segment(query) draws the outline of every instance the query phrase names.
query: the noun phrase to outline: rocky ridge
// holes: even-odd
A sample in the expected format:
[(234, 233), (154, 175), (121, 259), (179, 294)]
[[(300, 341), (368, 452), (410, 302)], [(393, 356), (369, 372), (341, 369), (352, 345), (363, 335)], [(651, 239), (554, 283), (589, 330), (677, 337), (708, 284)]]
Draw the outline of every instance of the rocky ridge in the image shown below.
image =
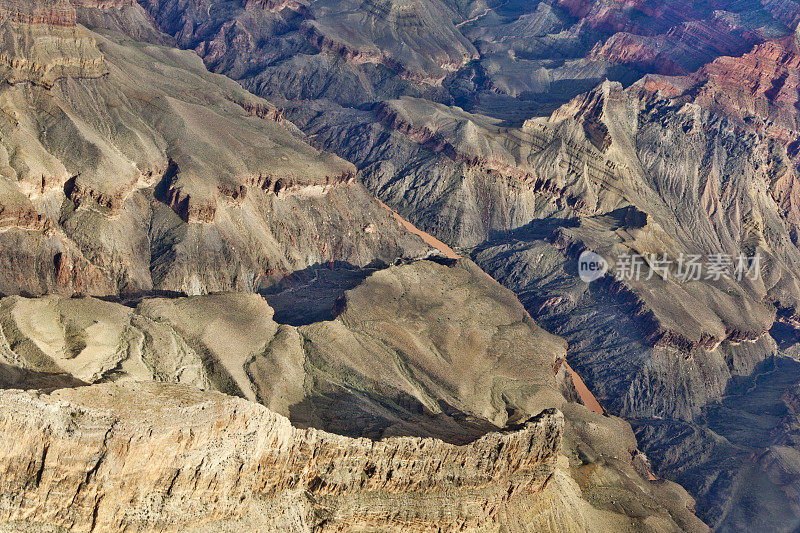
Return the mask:
[[(274, 106), (247, 93), (229, 80), (208, 73), (194, 54), (132, 41), (115, 32), (93, 33), (81, 27), (3, 21), (6, 38), (20, 41), (7, 47), (26, 58), (12, 61), (14, 68), (27, 76), (3, 86), (2, 154), (3, 220), (0, 291), (7, 294), (78, 293), (101, 295), (166, 290), (194, 293), (229, 290), (253, 291), (292, 271), (333, 259), (363, 266), (374, 261), (390, 264), (400, 257), (420, 257), (429, 252), (426, 245), (408, 233), (354, 181), (355, 168), (347, 162), (312, 148)], [(370, 225), (377, 230), (358, 238), (357, 234)], [(93, 65), (102, 65), (103, 72), (86, 71)], [(15, 278), (20, 269), (34, 275)]]
[[(519, 294), (529, 311), (545, 328), (568, 339), (570, 346), (567, 359), (609, 410), (637, 420), (637, 429), (663, 457), (669, 456), (670, 431), (688, 424), (725, 395), (731, 380), (755, 373), (758, 366), (778, 352), (770, 332), (777, 321), (792, 321), (797, 311), (796, 226), (791, 197), (796, 174), (794, 88), (795, 37), (764, 43), (740, 58), (720, 58), (693, 75), (681, 77), (650, 76), (627, 88), (608, 82), (560, 107), (550, 117), (530, 119), (517, 129), (494, 119), (420, 99), (405, 98), (377, 105), (371, 113), (338, 108), (332, 117), (328, 107), (289, 110), (289, 115), (322, 146), (334, 151), (361, 167), (367, 186), (416, 224), (448, 242), (468, 246), (487, 240), (471, 253), (481, 267)], [(574, 264), (586, 248), (602, 254), (615, 267), (619, 253), (677, 257), (681, 254), (759, 254), (763, 260), (760, 280), (705, 280), (684, 284), (648, 275), (648, 260), (642, 266), (642, 281), (617, 282), (608, 277), (592, 288), (577, 282)], [(740, 525), (760, 520), (758, 513), (733, 515), (737, 501), (728, 488), (760, 474), (736, 470), (712, 491), (702, 491), (701, 511), (711, 520)], [(669, 430), (650, 432), (648, 428), (662, 418), (677, 421)], [(789, 510), (778, 519), (790, 523), (796, 516)], [(782, 489), (765, 484), (764, 493), (779, 494)], [(587, 323), (599, 334), (586, 334)]]
[(300, 2), (238, 3), (208, 0), (186, 3), (158, 1), (142, 3), (162, 30), (175, 37), (181, 47), (197, 50), (211, 71), (226, 73), (256, 94), (278, 100), (325, 99), (350, 107), (406, 95), (424, 97), (500, 118), (519, 121), (555, 107), (607, 78), (631, 84), (645, 73), (691, 73), (719, 56), (742, 53), (765, 40), (790, 33), (798, 7), (792, 0), (776, 0), (763, 5), (727, 3), (722, 7), (709, 2), (697, 3), (669, 0), (652, 3), (606, 1), (580, 2), (544, 1), (522, 5), (510, 2), (389, 1), (358, 3)]
[(57, 80), (67, 78), (99, 78), (108, 72), (101, 54), (92, 38), (84, 31), (76, 26), (75, 10), (68, 3), (52, 1), (34, 9), (28, 3), (5, 3), (0, 12), (3, 52), (0, 56), (0, 67), (3, 77), (8, 84), (30, 83), (50, 89)]
[[(592, 508), (609, 510), (602, 483), (581, 476), (593, 469), (636, 486), (621, 515), (638, 517), (638, 503), (652, 497), (671, 511), (643, 518), (664, 527), (702, 527), (686, 515), (686, 498), (671, 499), (649, 482), (652, 472), (623, 423), (624, 445), (608, 436), (615, 422), (591, 417), (559, 396), (578, 399), (561, 359), (567, 358), (607, 410), (631, 418), (665, 473), (689, 481), (704, 518), (728, 526), (757, 523), (760, 516), (734, 512), (741, 499), (731, 487), (768, 477), (762, 492), (791, 502), (792, 451), (773, 446), (756, 469), (735, 470), (700, 453), (699, 465), (718, 476), (714, 491), (692, 483), (692, 465), (669, 469), (669, 459), (688, 453), (674, 438), (698, 430), (697, 422), (737, 378), (753, 373), (778, 349), (770, 331), (777, 319), (790, 324), (797, 321), (796, 222), (793, 218), (793, 40), (768, 41), (743, 58), (722, 58), (687, 78), (652, 76), (627, 88), (610, 82), (569, 100), (605, 76), (631, 82), (644, 72), (688, 73), (721, 54), (734, 54), (788, 31), (793, 2), (773, 2), (721, 12), (704, 2), (540, 2), (521, 14), (477, 3), (423, 5), (448, 16), (439, 28), (401, 2), (354, 8), (349, 16), (326, 4), (198, 2), (184, 5), (144, 3), (167, 36), (131, 23), (146, 18), (130, 4), (107, 11), (82, 5), (79, 19), (97, 29), (92, 35), (110, 74), (80, 83), (104, 82), (131, 65), (126, 36), (195, 49), (210, 69), (230, 75), (252, 91), (274, 98), (308, 137), (281, 121), (306, 158), (309, 141), (355, 164), (329, 157), (326, 164), (347, 170), (321, 174), (313, 185), (267, 173), (242, 150), (199, 162), (193, 138), (161, 131), (154, 142), (158, 162), (136, 179), (107, 184), (72, 171), (53, 181), (52, 204), (44, 210), (47, 179), (16, 180), (22, 195), (9, 195), (10, 249), (24, 249), (13, 221), (60, 239), (59, 248), (40, 262), (42, 283), (33, 289), (21, 278), (7, 281), (8, 292), (138, 292), (155, 288), (193, 293), (259, 289), (288, 273), (338, 258), (360, 266), (428, 252), (416, 242), (395, 243), (397, 227), (373, 222), (372, 212), (349, 213), (317, 236), (330, 204), (353, 206), (353, 197), (368, 198), (353, 176), (414, 223), (454, 246), (477, 246), (471, 257), (516, 293), (539, 323), (568, 340), (568, 348), (552, 348), (520, 388), (506, 383), (471, 396), (445, 378), (456, 368), (431, 363), (443, 349), (437, 340), (429, 353), (411, 325), (371, 327), (371, 313), (343, 307), (333, 322), (265, 328), (270, 355), (243, 369), (249, 350), (222, 359), (219, 348), (191, 328), (192, 304), (148, 300), (130, 315), (168, 320), (178, 352), (195, 351), (187, 376), (152, 371), (145, 360), (145, 379), (181, 380), (278, 405), (296, 423), (352, 432), (353, 419), (374, 437), (408, 431), (408, 420), (428, 420), (423, 429), (445, 438), (482, 432), (543, 408), (543, 397), (567, 413), (566, 446), (570, 472), (552, 476), (560, 491), (576, 481)], [(762, 253), (766, 263), (762, 279), (740, 284), (726, 280), (615, 282), (607, 278), (591, 286), (575, 282), (574, 260), (584, 248), (599, 251), (615, 264), (623, 253)], [(109, 370), (108, 347), (85, 351), (75, 334), (87, 325), (64, 327), (64, 348), (37, 349), (49, 355), (10, 372), (16, 383), (99, 381), (135, 376), (143, 367)], [(120, 219), (152, 230), (134, 246), (122, 244), (105, 259), (79, 232), (115, 224)], [(336, 345), (340, 338), (379, 341), (361, 356), (387, 362), (411, 358), (417, 366), (372, 376)], [(402, 41), (410, 27), (435, 42), (442, 28), (469, 52), (452, 56), (436, 45), (401, 56), (381, 39)], [(226, 98), (225, 112), (238, 132), (242, 113), (274, 124), (283, 114), (258, 98)], [(187, 101), (180, 87), (164, 100), (181, 120), (207, 121), (193, 106), (209, 106), (208, 100)], [(267, 224), (274, 241), (228, 236), (251, 224), (254, 210)], [(117, 251), (138, 247), (154, 264), (115, 270)], [(394, 295), (380, 287), (408, 283), (389, 269), (364, 285), (385, 298)], [(273, 397), (275, 367), (294, 376), (290, 399)], [(395, 15), (347, 35), (352, 19), (367, 20), (377, 12)], [(586, 429), (594, 423), (611, 445), (598, 461), (595, 451), (605, 445)], [(315, 361), (314, 371), (282, 368), (289, 352), (291, 361)], [(144, 46), (157, 63), (172, 65), (176, 56)], [(7, 259), (11, 273), (38, 263)], [(348, 416), (313, 419), (308, 413), (342, 411)], [(184, 148), (170, 153), (160, 145), (176, 137)], [(550, 116), (522, 121), (541, 108), (557, 108)], [(287, 213), (323, 213), (322, 217), (296, 217), (286, 229)], [(179, 61), (180, 71), (203, 72), (188, 59)], [(272, 126), (259, 125), (255, 135), (280, 136)], [(267, 249), (269, 258), (229, 251)], [(10, 310), (34, 305), (19, 299), (5, 302)], [(341, 305), (370, 295), (357, 289)], [(55, 89), (83, 78), (57, 78)], [(547, 364), (558, 368), (555, 384), (548, 378)], [(122, 312), (119, 323), (139, 327)], [(210, 253), (186, 253), (198, 244)], [(774, 519), (792, 521), (791, 512)]]
[[(0, 519), (13, 523), (23, 521), (80, 530), (134, 529), (148, 532), (176, 527), (186, 530), (231, 530), (257, 524), (260, 529), (303, 531), (335, 531), (376, 526), (387, 531), (428, 531), (437, 528), (472, 530), (498, 529), (515, 521), (543, 489), (555, 466), (563, 422), (559, 414), (547, 412), (508, 433), (491, 433), (466, 446), (452, 446), (433, 439), (393, 438), (376, 442), (293, 428), (287, 419), (263, 407), (242, 400), (181, 386), (140, 383), (63, 390), (45, 396), (7, 390), (0, 394), (1, 414), (0, 431), (13, 446), (4, 447), (0, 462), (3, 479)], [(436, 499), (435, 507), (424, 503)]]
[[(571, 396), (574, 379), (557, 363), (564, 358), (564, 344), (537, 327), (512, 295), (465, 260), (449, 266), (420, 261), (375, 272), (346, 293), (337, 318), (297, 327), (275, 323), (272, 310), (259, 295), (229, 294), (174, 299), (146, 298), (133, 308), (89, 298), (7, 298), (0, 301), (1, 353), (5, 388), (57, 389), (42, 401), (63, 399), (82, 413), (70, 427), (74, 437), (106, 441), (103, 458), (89, 482), (79, 485), (88, 502), (78, 509), (22, 516), (30, 500), (57, 510), (60, 491), (49, 491), (40, 499), (6, 501), (5, 516), (24, 531), (35, 523), (79, 524), (91, 522), (96, 503), (104, 520), (130, 520), (131, 527), (158, 528), (161, 523), (192, 525), (203, 472), (216, 481), (201, 494), (215, 493), (223, 479), (240, 480), (231, 500), (218, 499), (219, 520), (203, 527), (236, 527), (255, 522), (266, 528), (341, 527), (416, 527), (421, 531), (450, 526), (493, 530), (519, 523), (530, 530), (599, 530), (612, 524), (647, 525), (661, 531), (705, 529), (690, 512), (691, 500), (677, 485), (654, 479), (638, 465), (643, 460), (630, 427), (620, 420), (590, 411)], [(496, 472), (470, 489), (465, 477), (460, 489), (447, 487), (431, 506), (434, 488), (420, 483), (428, 474), (407, 479), (384, 471), (345, 451), (341, 463), (356, 484), (345, 488), (347, 478), (321, 467), (331, 481), (313, 483), (310, 469), (291, 463), (293, 475), (280, 478), (294, 486), (276, 502), (259, 495), (256, 515), (249, 499), (238, 496), (252, 485), (246, 473), (246, 454), (228, 468), (227, 451), (214, 431), (246, 423), (246, 428), (266, 432), (258, 420), (285, 415), (296, 428), (320, 428), (350, 437), (368, 437), (381, 442), (330, 437), (346, 444), (345, 450), (383, 450), (394, 443), (425, 443), (423, 463), (398, 453), (394, 457), (409, 468), (428, 468), (434, 478), (447, 469), (449, 449), (470, 455), (504, 427), (516, 432), (528, 418), (553, 407), (564, 412), (564, 427), (547, 438), (530, 433), (531, 461), (546, 460), (527, 493), (514, 481), (498, 485)], [(120, 468), (129, 473), (133, 467), (109, 445), (117, 437), (128, 443), (127, 431), (138, 432), (143, 457), (153, 457), (157, 435), (196, 447), (192, 453), (178, 453), (163, 475), (151, 476), (152, 468), (137, 468), (163, 497), (142, 512), (105, 485)], [(34, 478), (12, 477), (38, 494), (50, 487), (48, 474), (36, 475), (42, 442), (58, 432), (44, 429), (53, 421), (45, 414), (23, 417), (44, 424), (30, 429), (29, 451), (10, 450), (13, 471), (28, 472)], [(480, 464), (493, 470), (496, 454), (508, 453), (514, 469), (521, 474), (526, 454), (492, 440), (491, 462)], [(187, 395), (206, 407), (178, 413)], [(198, 415), (197, 430), (175, 427), (173, 419), (192, 420)], [(260, 450), (259, 442), (232, 435), (230, 442)], [(19, 408), (6, 410), (9, 432), (18, 424)], [(201, 391), (215, 390), (249, 399), (236, 401)], [(369, 478), (400, 486), (371, 489)], [(103, 505), (119, 505), (119, 512), (107, 513)], [(107, 422), (88, 423), (90, 412)], [(88, 430), (104, 423), (112, 429), (94, 432)], [(293, 519), (289, 526), (268, 521)], [(22, 394), (23, 403), (41, 401)], [(549, 446), (550, 460), (538, 452)], [(319, 435), (319, 430), (307, 429), (305, 435)], [(177, 490), (185, 481), (188, 495)], [(425, 494), (423, 509), (416, 494)], [(54, 442), (46, 458), (54, 458)], [(445, 292), (458, 297), (441, 300)]]

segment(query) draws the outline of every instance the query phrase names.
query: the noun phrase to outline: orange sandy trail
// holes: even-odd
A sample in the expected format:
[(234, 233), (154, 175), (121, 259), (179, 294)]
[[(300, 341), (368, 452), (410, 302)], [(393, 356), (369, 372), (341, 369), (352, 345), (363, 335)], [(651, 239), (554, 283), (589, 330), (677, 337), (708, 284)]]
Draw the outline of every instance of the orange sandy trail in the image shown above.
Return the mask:
[(390, 212), (397, 221), (409, 231), (421, 237), (424, 242), (443, 253), (447, 257), (451, 259), (459, 259), (461, 258), (454, 250), (444, 243), (435, 238), (429, 234), (419, 229), (410, 222), (401, 216), (381, 201), (381, 200), (377, 200), (381, 205)]
[(603, 409), (592, 393), (589, 390), (581, 378), (569, 365), (565, 360), (562, 363), (570, 374), (574, 385), (579, 395), (584, 406), (590, 410), (599, 414), (603, 414)]
[[(435, 248), (451, 259), (459, 259), (461, 258), (452, 248), (425, 232), (419, 229), (380, 200), (376, 200), (386, 209), (390, 212), (397, 221), (410, 232), (415, 234), (422, 238), (425, 243)], [(604, 412), (601, 406), (580, 377), (564, 360), (563, 362), (572, 377), (572, 379), (575, 387), (584, 405), (592, 411), (601, 414)], [(484, 272), (487, 276), (491, 278), (489, 274)]]

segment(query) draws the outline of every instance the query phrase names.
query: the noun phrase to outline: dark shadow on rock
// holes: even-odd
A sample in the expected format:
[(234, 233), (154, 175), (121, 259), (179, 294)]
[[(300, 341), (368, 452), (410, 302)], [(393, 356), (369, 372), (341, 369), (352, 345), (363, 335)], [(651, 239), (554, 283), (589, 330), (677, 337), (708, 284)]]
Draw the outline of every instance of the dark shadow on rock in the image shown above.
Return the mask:
[(459, 445), (468, 444), (488, 433), (502, 429), (484, 419), (467, 414), (440, 400), (438, 405), (442, 413), (433, 413), (414, 397), (399, 391), (392, 391), (391, 395), (379, 396), (336, 386), (331, 392), (320, 392), (290, 407), (289, 417), (293, 425), (300, 428), (313, 427), (337, 434), (355, 438), (363, 437), (375, 440), (393, 436), (434, 437), (449, 443)]
[(784, 351), (794, 347), (800, 343), (800, 330), (787, 323), (779, 321), (776, 321), (770, 330), (769, 333), (777, 343), (779, 350)]
[(76, 174), (68, 179), (64, 184), (63, 188), (65, 197), (71, 201), (73, 201), (73, 194), (75, 189), (77, 176)]
[(290, 274), (272, 286), (259, 292), (275, 311), (274, 320), (279, 323), (299, 326), (334, 319), (341, 309), (341, 300), (344, 296), (345, 291), (355, 288), (373, 273), (387, 267), (383, 262), (376, 262), (364, 267), (359, 267), (350, 263), (337, 261), (323, 264), (316, 264)]
[(797, 531), (796, 499), (786, 489), (792, 485), (792, 477), (797, 470), (791, 459), (796, 454), (788, 452), (789, 462), (783, 462), (769, 451), (777, 448), (797, 450), (800, 439), (795, 412), (800, 383), (800, 362), (786, 357), (771, 357), (760, 363), (750, 375), (731, 378), (722, 400), (704, 406), (700, 415), (692, 422), (666, 419), (634, 419), (630, 421), (639, 442), (656, 467), (658, 474), (679, 483), (697, 498), (697, 515), (719, 531)]
[(125, 293), (118, 295), (98, 296), (97, 299), (108, 302), (120, 304), (128, 307), (135, 308), (144, 300), (158, 298), (170, 299), (187, 297), (186, 293), (178, 291), (162, 290), (152, 290), (150, 291), (144, 291)]
[(443, 266), (450, 267), (454, 266), (458, 261), (458, 259), (456, 259), (437, 254), (432, 254), (425, 258), (425, 259)]
[(708, 405), (704, 410), (705, 420), (709, 428), (735, 444), (760, 449), (769, 446), (780, 432), (779, 425), (790, 412), (787, 403), (787, 392), (800, 385), (800, 362), (784, 357), (770, 357), (759, 364), (751, 375), (744, 377), (735, 376), (729, 381), (724, 395), (720, 402)]
[(609, 222), (608, 226), (612, 230), (623, 228), (630, 229), (639, 229), (644, 227), (648, 221), (648, 215), (634, 206), (628, 206), (619, 208), (597, 217), (602, 220), (605, 219)]
[(176, 177), (179, 169), (177, 165), (170, 159), (166, 170), (162, 177), (154, 188), (153, 194), (155, 199), (169, 206), (168, 196), (169, 188), (173, 179)]
[(521, 227), (511, 230), (498, 230), (492, 231), (488, 240), (474, 249), (478, 252), (484, 249), (516, 241), (524, 241), (547, 240), (560, 228), (573, 228), (578, 226), (581, 221), (577, 218), (547, 218), (543, 219), (536, 219)]
[(42, 372), (21, 368), (3, 363), (0, 363), (0, 389), (37, 389), (48, 393), (58, 389), (80, 387), (90, 385), (66, 373), (58, 373)]
[[(529, 242), (539, 240), (547, 241), (552, 240), (559, 229), (580, 227), (581, 219), (577, 217), (569, 218), (558, 218), (550, 217), (541, 219), (535, 219), (523, 226), (510, 230), (498, 230), (492, 231), (487, 241), (474, 249), (478, 251), (503, 244), (519, 241)], [(612, 229), (625, 228), (643, 228), (647, 223), (647, 214), (632, 206), (626, 206), (591, 218), (602, 220)]]
[(174, 212), (186, 223), (188, 223), (189, 196), (184, 196), (181, 198), (174, 196), (175, 192), (172, 188), (173, 183), (178, 174), (179, 170), (177, 163), (170, 159), (168, 163), (167, 169), (162, 177), (153, 190), (153, 195), (154, 199), (170, 208)]

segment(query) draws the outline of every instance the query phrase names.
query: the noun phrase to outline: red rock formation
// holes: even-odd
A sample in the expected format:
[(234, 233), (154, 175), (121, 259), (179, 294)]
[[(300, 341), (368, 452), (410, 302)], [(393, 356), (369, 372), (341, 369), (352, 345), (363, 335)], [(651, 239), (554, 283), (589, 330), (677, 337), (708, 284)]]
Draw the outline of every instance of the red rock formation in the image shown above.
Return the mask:
[(29, 203), (23, 204), (14, 204), (12, 205), (0, 204), (0, 230), (15, 227), (34, 230), (40, 230), (44, 228), (47, 220), (45, 216), (37, 212), (33, 205)]
[(797, 111), (800, 107), (800, 96), (798, 89), (800, 78), (800, 50), (795, 35), (765, 42), (740, 57), (720, 57), (694, 74), (686, 78), (669, 78), (648, 76), (643, 83), (645, 90), (652, 92), (660, 91), (663, 95), (674, 98), (681, 96), (707, 108), (713, 109), (739, 121), (756, 119), (755, 129), (766, 129), (770, 136), (788, 141), (794, 139), (798, 130)]
[(262, 173), (252, 176), (247, 181), (247, 186), (255, 187), (276, 194), (281, 193), (288, 194), (299, 192), (306, 188), (316, 186), (321, 186), (323, 191), (327, 191), (331, 187), (346, 184), (352, 181), (356, 177), (354, 172), (349, 171), (341, 174), (325, 176), (320, 183), (314, 184), (300, 178), (285, 176), (280, 177)]
[[(555, 4), (569, 12), (572, 16), (582, 19), (581, 24), (594, 29), (609, 32), (627, 32), (645, 35), (653, 35), (687, 21), (700, 19), (714, 11), (715, 3), (706, 1), (694, 2), (687, 0), (593, 0), (557, 0)], [(648, 21), (643, 24), (638, 21)]]
[(125, 7), (136, 5), (136, 0), (68, 0), (73, 6), (100, 9), (102, 10), (107, 9), (119, 9)]
[(30, 24), (39, 24), (62, 27), (74, 27), (76, 23), (76, 16), (75, 9), (66, 1), (53, 0), (37, 2), (33, 4), (21, 1), (3, 0), (0, 4), (0, 19), (8, 18), (16, 22)]
[(299, 11), (307, 10), (307, 6), (295, 0), (247, 0), (245, 4), (245, 9), (261, 9), (277, 13), (285, 9), (289, 9), (293, 11)]
[(681, 66), (652, 46), (654, 42), (653, 38), (639, 36), (627, 33), (618, 33), (603, 43), (598, 43), (589, 54), (589, 59), (596, 60), (605, 60), (613, 63), (629, 65), (644, 70), (652, 70), (661, 74), (671, 75), (686, 74)]
[(237, 101), (236, 103), (249, 114), (261, 118), (277, 122), (281, 122), (283, 119), (283, 111), (265, 102), (249, 101)]
[(753, 32), (744, 29), (724, 19), (716, 19), (712, 20), (690, 21), (672, 28), (666, 34), (669, 38), (701, 53), (707, 50), (717, 55), (740, 55), (744, 47), (752, 46), (762, 41), (761, 36)]
[(106, 294), (112, 284), (105, 272), (91, 264), (76, 250), (67, 250), (56, 252), (52, 257), (52, 275), (55, 283), (53, 288), (58, 292), (64, 292), (72, 294)]
[[(679, 100), (688, 101), (721, 114), (736, 122), (738, 128), (765, 136), (784, 147), (788, 158), (796, 163), (800, 163), (800, 46), (795, 35), (765, 42), (740, 57), (720, 57), (691, 76), (674, 78), (654, 76), (647, 76), (642, 85), (645, 90)], [(770, 192), (789, 221), (796, 227), (800, 222), (800, 179), (794, 167), (771, 159), (765, 171), (770, 180)], [(797, 242), (797, 230), (793, 230), (791, 237)]]
[[(797, 131), (796, 108), (798, 101), (798, 79), (800, 71), (800, 57), (796, 38), (792, 36), (780, 40), (770, 41), (757, 46), (749, 53), (741, 57), (722, 57), (702, 69), (695, 78), (700, 85), (696, 100), (702, 105), (712, 107), (743, 119), (746, 115), (755, 115), (766, 121), (779, 121), (775, 126)], [(788, 131), (784, 134), (773, 128), (773, 133), (781, 137), (788, 136)]]
[(212, 223), (216, 215), (217, 206), (215, 201), (207, 202), (198, 202), (196, 198), (192, 196), (183, 189), (172, 184), (168, 188), (166, 194), (166, 204), (187, 223)]

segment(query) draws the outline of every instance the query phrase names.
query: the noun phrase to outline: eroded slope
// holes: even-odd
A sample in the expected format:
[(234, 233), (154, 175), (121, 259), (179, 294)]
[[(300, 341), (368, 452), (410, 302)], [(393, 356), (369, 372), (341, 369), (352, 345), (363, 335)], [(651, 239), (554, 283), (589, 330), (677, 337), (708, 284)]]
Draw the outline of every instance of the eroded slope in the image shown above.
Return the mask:
[(109, 294), (157, 289), (196, 293), (227, 290), (254, 290), (291, 271), (335, 259), (360, 265), (427, 253), (425, 245), (407, 233), (353, 180), (355, 168), (343, 160), (310, 147), (292, 125), (282, 121), (278, 110), (222, 77), (209, 74), (195, 55), (128, 40), (115, 33), (95, 34), (71, 22), (21, 22), (9, 15), (1, 20), (6, 52), (13, 67), (2, 88), (2, 243), (2, 292), (39, 294), (45, 292)]
[[(392, 497), (391, 513), (371, 520), (375, 527), (394, 527), (392, 519), (410, 527), (397, 513), (416, 517), (426, 525), (429, 513), (472, 527), (518, 524), (530, 530), (602, 530), (609, 527), (649, 527), (664, 531), (705, 529), (690, 510), (693, 501), (677, 485), (654, 478), (630, 428), (623, 420), (595, 413), (580, 404), (571, 377), (559, 363), (565, 355), (564, 343), (536, 326), (514, 296), (467, 261), (450, 266), (425, 261), (379, 270), (346, 294), (337, 319), (297, 327), (274, 323), (271, 309), (259, 295), (213, 295), (173, 299), (145, 299), (135, 309), (92, 299), (40, 299), (8, 298), (2, 301), (3, 365), (20, 379), (4, 386), (49, 389), (88, 383), (116, 383), (113, 395), (102, 392), (111, 385), (91, 386), (53, 394), (108, 403), (108, 417), (130, 416), (116, 403), (125, 390), (138, 390), (140, 380), (191, 385), (193, 389), (218, 390), (256, 401), (289, 418), (295, 426), (320, 428), (353, 437), (387, 438), (390, 444), (398, 436), (434, 437), (458, 444), (481, 443), (487, 434), (524, 421), (546, 409), (559, 408), (567, 418), (558, 460), (546, 490), (522, 501), (513, 496), (497, 508), (484, 493), (470, 493), (491, 511), (491, 520), (466, 508), (450, 514), (446, 503), (404, 511), (420, 485), (410, 481)], [(324, 485), (308, 489), (318, 504), (333, 509), (333, 524), (361, 505), (359, 495), (327, 492)], [(170, 394), (181, 399), (180, 389), (163, 386), (157, 402), (167, 409)], [(295, 513), (307, 513), (300, 494), (272, 507), (286, 504)], [(371, 513), (383, 513), (380, 497), (369, 496)], [(220, 513), (241, 513), (243, 506), (220, 503)], [(160, 430), (172, 436), (175, 415), (169, 415)], [(86, 512), (74, 510), (71, 520), (87, 520)], [(170, 520), (166, 506), (152, 518)], [(426, 446), (433, 462), (447, 460)], [(110, 469), (122, 468), (118, 459), (108, 456)], [(470, 506), (466, 493), (452, 496)], [(212, 465), (216, 451), (204, 447)], [(152, 443), (142, 443), (144, 454)], [(19, 512), (18, 501), (9, 512)], [(419, 525), (421, 532), (435, 526)], [(119, 430), (130, 423), (123, 418)]]

